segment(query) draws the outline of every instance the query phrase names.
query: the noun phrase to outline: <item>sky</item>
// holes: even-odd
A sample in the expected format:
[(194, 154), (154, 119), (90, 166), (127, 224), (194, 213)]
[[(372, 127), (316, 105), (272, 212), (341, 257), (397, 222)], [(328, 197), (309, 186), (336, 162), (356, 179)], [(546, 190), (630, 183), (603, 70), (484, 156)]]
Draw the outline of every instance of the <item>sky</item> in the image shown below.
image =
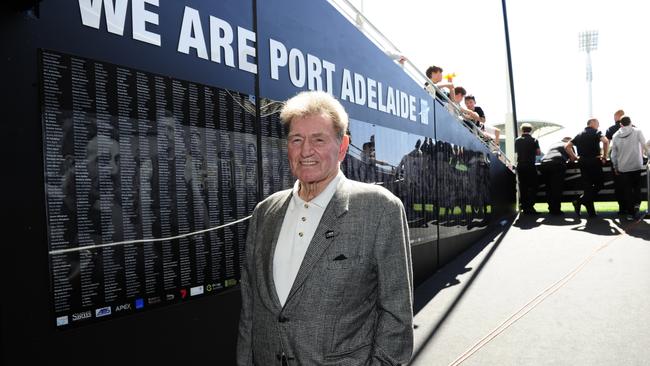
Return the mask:
[[(586, 75), (586, 54), (579, 49), (578, 33), (589, 30), (597, 30), (599, 34), (598, 48), (591, 53), (593, 75), (592, 90), (593, 116), (599, 119), (601, 132), (613, 124), (614, 111), (622, 108), (637, 127), (642, 129), (646, 138), (650, 140), (650, 125), (645, 87), (650, 85), (650, 73), (645, 69), (646, 55), (650, 55), (650, 25), (642, 2), (627, 0), (606, 1), (596, 0), (512, 0), (506, 2), (508, 18), (515, 90), (517, 120), (543, 120), (563, 125), (564, 129), (539, 140), (542, 150), (564, 136), (573, 136), (585, 127), (589, 118)], [(400, 49), (402, 53), (423, 72), (430, 64), (444, 68), (443, 74), (455, 72), (454, 85), (465, 87), (487, 114), (487, 124), (503, 123), (509, 107), (507, 65), (502, 5), (500, 0), (349, 0), (352, 4), (361, 9), (372, 24)]]

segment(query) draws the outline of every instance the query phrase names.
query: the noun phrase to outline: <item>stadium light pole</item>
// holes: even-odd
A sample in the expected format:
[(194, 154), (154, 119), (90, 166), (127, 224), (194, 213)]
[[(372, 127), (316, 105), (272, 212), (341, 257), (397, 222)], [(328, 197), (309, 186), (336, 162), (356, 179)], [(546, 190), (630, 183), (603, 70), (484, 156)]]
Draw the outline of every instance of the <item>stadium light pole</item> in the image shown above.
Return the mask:
[(593, 74), (591, 60), (591, 51), (597, 50), (598, 40), (598, 31), (592, 30), (579, 33), (579, 46), (580, 50), (586, 52), (586, 78), (588, 89), (588, 118), (593, 118), (592, 101), (592, 86)]

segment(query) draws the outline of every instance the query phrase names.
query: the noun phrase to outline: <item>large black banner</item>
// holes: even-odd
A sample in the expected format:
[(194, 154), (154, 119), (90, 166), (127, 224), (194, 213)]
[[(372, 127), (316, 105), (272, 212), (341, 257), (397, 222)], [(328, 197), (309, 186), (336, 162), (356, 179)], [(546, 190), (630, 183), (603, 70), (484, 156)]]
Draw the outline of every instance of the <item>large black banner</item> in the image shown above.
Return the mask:
[[(238, 283), (240, 276), (240, 262), (249, 216), (260, 198), (288, 184), (277, 177), (263, 184), (264, 192), (258, 190), (258, 161), (254, 97), (244, 94), (51, 51), (41, 51), (41, 90), (46, 198), (52, 294), (57, 327), (66, 327), (113, 317), (221, 291)], [(265, 143), (274, 148), (263, 163), (269, 172), (283, 165), (279, 151), (282, 146), (280, 129), (277, 118), (264, 118)]]

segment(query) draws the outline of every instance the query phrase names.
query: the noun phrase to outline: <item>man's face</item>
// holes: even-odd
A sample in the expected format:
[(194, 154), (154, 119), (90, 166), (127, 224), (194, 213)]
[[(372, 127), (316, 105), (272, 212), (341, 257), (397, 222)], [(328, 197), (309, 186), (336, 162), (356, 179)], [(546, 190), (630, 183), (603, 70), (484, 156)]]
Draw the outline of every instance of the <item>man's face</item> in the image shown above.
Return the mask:
[(442, 79), (442, 72), (433, 72), (431, 75), (431, 79), (433, 83), (437, 83), (441, 81)]
[(344, 158), (348, 147), (349, 138), (346, 134), (340, 142), (337, 136), (332, 122), (329, 117), (321, 115), (310, 116), (294, 118), (291, 122), (288, 138), (288, 158), (293, 175), (303, 183), (310, 183), (327, 182), (332, 179), (338, 174), (339, 164)]
[(623, 114), (621, 113), (615, 113), (614, 118), (616, 122), (619, 122), (620, 120), (623, 116)]
[(597, 119), (593, 119), (592, 121), (591, 119), (590, 125), (592, 128), (597, 129), (599, 128), (599, 121)]
[(476, 104), (474, 100), (472, 99), (465, 99), (465, 104), (468, 109), (473, 110), (474, 110), (475, 104)]
[(455, 95), (454, 93), (454, 101), (458, 104), (460, 104), (464, 97), (462, 94), (460, 94), (456, 93)]

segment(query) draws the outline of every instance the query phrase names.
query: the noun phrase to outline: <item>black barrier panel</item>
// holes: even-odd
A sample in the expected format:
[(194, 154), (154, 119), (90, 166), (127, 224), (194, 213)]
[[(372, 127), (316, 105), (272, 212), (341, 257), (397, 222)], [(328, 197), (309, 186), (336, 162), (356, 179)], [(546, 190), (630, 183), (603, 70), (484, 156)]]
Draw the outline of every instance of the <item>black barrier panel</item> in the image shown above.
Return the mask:
[[(579, 166), (577, 162), (568, 162), (566, 168), (562, 189), (562, 202), (570, 202), (576, 199), (583, 193), (583, 189)], [(617, 181), (611, 166), (611, 161), (609, 161), (602, 166), (604, 183), (602, 188), (598, 193), (596, 197), (596, 201), (617, 201), (616, 188)], [(538, 177), (538, 190), (536, 196), (536, 202), (547, 202), (547, 177), (543, 174), (539, 164), (537, 165)], [(648, 172), (644, 169), (640, 174), (641, 183), (640, 200), (647, 200), (648, 196), (648, 182), (647, 178)], [(647, 159), (644, 159), (644, 167), (647, 163)]]
[(514, 188), (514, 180), (502, 163), (455, 115), (449, 112), (449, 107), (443, 102), (435, 101), (436, 139), (435, 150), (437, 172), (436, 177), (438, 202), (437, 200), (439, 239), (439, 263), (446, 263), (468, 247), (494, 219), (501, 216), (514, 198), (514, 194), (504, 197), (499, 191), (503, 188)]

